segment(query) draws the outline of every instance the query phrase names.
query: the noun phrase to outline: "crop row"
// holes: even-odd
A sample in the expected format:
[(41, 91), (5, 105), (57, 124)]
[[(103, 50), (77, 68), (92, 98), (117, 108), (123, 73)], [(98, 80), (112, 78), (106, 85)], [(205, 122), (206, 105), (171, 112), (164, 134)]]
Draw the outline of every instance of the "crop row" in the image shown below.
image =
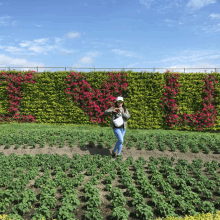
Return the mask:
[[(37, 143), (40, 147), (44, 148), (46, 143), (49, 143), (52, 147), (57, 144), (62, 148), (67, 143), (71, 148), (75, 145), (81, 147), (85, 147), (88, 143), (88, 146), (92, 147), (96, 145), (101, 148), (106, 147), (111, 149), (117, 140), (115, 136), (110, 132), (88, 132), (60, 131), (58, 135), (51, 131), (47, 131), (47, 133), (42, 132), (37, 130), (37, 131), (30, 132), (26, 133), (22, 131), (20, 135), (17, 131), (13, 135), (8, 133), (4, 133), (0, 137), (0, 146), (5, 146), (4, 149), (9, 149), (11, 145), (15, 145), (15, 149), (19, 148), (22, 145), (27, 145), (31, 146), (35, 148)], [(151, 150), (158, 149), (162, 152), (168, 148), (172, 151), (176, 151), (177, 149), (181, 152), (187, 152), (190, 150), (194, 153), (198, 153), (201, 151), (207, 154), (211, 151), (218, 154), (220, 153), (220, 138), (216, 136), (211, 138), (211, 136), (200, 136), (192, 138), (185, 138), (187, 137), (180, 138), (173, 136), (163, 136), (140, 134), (135, 134), (129, 133), (125, 135), (123, 142), (123, 146), (129, 148), (135, 147), (138, 149), (144, 149)]]
[[(116, 219), (127, 219), (131, 213), (125, 207), (127, 200), (119, 187), (112, 187), (114, 179), (119, 176), (127, 194), (133, 199), (134, 213), (135, 217), (139, 219), (150, 219), (154, 216), (156, 212), (161, 216), (175, 216), (188, 214), (192, 215), (201, 212), (215, 212), (220, 209), (220, 182), (219, 169), (220, 165), (215, 161), (203, 163), (210, 178), (205, 175), (201, 171), (203, 161), (201, 159), (195, 160), (190, 164), (185, 160), (179, 159), (174, 168), (174, 158), (169, 159), (165, 157), (156, 158), (151, 156), (149, 163), (141, 157), (134, 162), (132, 157), (128, 157), (123, 163), (121, 157), (111, 160), (111, 156), (105, 156), (103, 159), (100, 155), (96, 155), (91, 159), (91, 155), (85, 155), (81, 158), (77, 153), (73, 155), (74, 160), (66, 156), (58, 156), (57, 154), (47, 155), (40, 154), (35, 156), (27, 155), (21, 156), (12, 154), (8, 157), (0, 155), (0, 213), (9, 213), (17, 216), (17, 220), (33, 212), (32, 219), (50, 218), (52, 216), (57, 219), (75, 219), (75, 210), (79, 207), (80, 203), (77, 193), (77, 187), (84, 186), (87, 211), (85, 217), (88, 219), (103, 219), (101, 211), (99, 209), (101, 203), (100, 192), (95, 186), (104, 178), (105, 190), (109, 192), (109, 196), (112, 206), (112, 216)], [(62, 187), (61, 192), (63, 196), (58, 200), (56, 195), (58, 187)], [(25, 189), (31, 180), (34, 180), (34, 189)], [(133, 178), (130, 173), (129, 168), (134, 168), (135, 172)], [(86, 176), (92, 176), (86, 184), (84, 181)], [(43, 172), (43, 176), (39, 178), (39, 170)], [(151, 173), (147, 178), (146, 174), (147, 172)], [(51, 212), (55, 210), (58, 212)]]

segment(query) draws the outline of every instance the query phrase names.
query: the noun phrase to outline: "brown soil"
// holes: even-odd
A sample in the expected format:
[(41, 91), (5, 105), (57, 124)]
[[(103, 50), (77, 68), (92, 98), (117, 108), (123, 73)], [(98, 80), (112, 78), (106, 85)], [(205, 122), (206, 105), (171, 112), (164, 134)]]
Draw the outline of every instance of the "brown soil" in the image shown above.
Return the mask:
[[(0, 153), (3, 152), (5, 156), (9, 156), (12, 152), (18, 155), (30, 154), (35, 156), (37, 154), (57, 154), (61, 156), (65, 154), (72, 159), (75, 152), (81, 156), (86, 154), (90, 154), (92, 159), (95, 154), (100, 154), (102, 157), (111, 155), (114, 146), (113, 144), (111, 149), (106, 148), (100, 149), (96, 146), (92, 148), (80, 148), (75, 145), (71, 148), (68, 144), (61, 148), (57, 145), (51, 147), (47, 142), (44, 148), (40, 148), (38, 144), (36, 144), (36, 148), (29, 146), (24, 150), (23, 146), (18, 148), (19, 149), (14, 149), (14, 144), (8, 149), (4, 149), (4, 145), (0, 147)], [(162, 156), (170, 158), (175, 156), (174, 167), (178, 159), (186, 159), (190, 164), (195, 159), (201, 158), (203, 161), (203, 163), (207, 161), (217, 160), (217, 162), (220, 162), (220, 154), (213, 154), (210, 150), (210, 154), (205, 154), (201, 152), (197, 153), (193, 153), (189, 152), (185, 153), (181, 153), (180, 151), (173, 152), (168, 149), (162, 152), (158, 150), (154, 150), (150, 151), (145, 149), (139, 150), (135, 148), (127, 149), (124, 146), (121, 153), (122, 157), (122, 161), (124, 161), (130, 156), (132, 156), (134, 161), (141, 157), (149, 161), (149, 157), (153, 156), (157, 158)], [(105, 186), (102, 179), (99, 180), (99, 184), (94, 186), (100, 190), (100, 195), (102, 203), (99, 207), (104, 220), (113, 219), (111, 218), (113, 207), (112, 209), (111, 203), (107, 196), (110, 194), (109, 192), (104, 190)], [(85, 180), (81, 186), (76, 188), (79, 200), (81, 204), (74, 212), (76, 219), (85, 219), (86, 209), (86, 204), (84, 188), (84, 184), (88, 182), (91, 176), (86, 176)], [(134, 212), (134, 206), (132, 206), (132, 198), (126, 194), (126, 190), (120, 181), (121, 177), (119, 174), (113, 182), (113, 187), (119, 187), (122, 191), (127, 201), (127, 203), (125, 207), (130, 213)], [(26, 220), (31, 219), (30, 214), (34, 214), (34, 207), (39, 207), (39, 202), (35, 202), (30, 212), (24, 215), (23, 218)], [(40, 193), (40, 190), (34, 187), (34, 180), (31, 180), (26, 189), (31, 188), (35, 193)], [(57, 207), (61, 207), (62, 203), (59, 199), (63, 197), (60, 191), (61, 187), (59, 187), (56, 196), (55, 196), (58, 200)], [(129, 167), (131, 175), (133, 179), (133, 185), (137, 184), (134, 175), (134, 167)], [(141, 219), (134, 216), (134, 214), (130, 214), (128, 220), (135, 219)], [(145, 198), (145, 202), (150, 204), (151, 199)], [(201, 168), (205, 175), (208, 176), (207, 172), (205, 172), (205, 168)], [(162, 217), (155, 215), (154, 219), (158, 218), (163, 219)], [(8, 214), (11, 207), (11, 205), (5, 214)], [(58, 211), (54, 209), (51, 209), (52, 213)], [(40, 175), (35, 178), (42, 176), (44, 174), (40, 172)], [(149, 176), (150, 174), (146, 172), (146, 176)], [(86, 171), (81, 173), (86, 175)], [(147, 164), (144, 166), (146, 171)], [(67, 174), (71, 173), (68, 170)], [(104, 177), (108, 175), (107, 173)], [(113, 160), (116, 158), (112, 158)]]

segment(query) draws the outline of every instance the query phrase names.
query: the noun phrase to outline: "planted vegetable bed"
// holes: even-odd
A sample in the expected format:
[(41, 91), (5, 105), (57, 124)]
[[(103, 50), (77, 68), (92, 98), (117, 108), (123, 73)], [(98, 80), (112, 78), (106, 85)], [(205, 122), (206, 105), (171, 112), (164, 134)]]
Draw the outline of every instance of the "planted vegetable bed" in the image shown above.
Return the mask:
[[(177, 159), (173, 156), (169, 158), (164, 156), (157, 157), (151, 156), (147, 161), (144, 154), (135, 161), (131, 155), (125, 159), (123, 155), (113, 159), (111, 155), (87, 154), (81, 156), (73, 151), (77, 148), (95, 149), (112, 149), (117, 141), (112, 134), (112, 130), (92, 131), (85, 131), (62, 129), (50, 129), (20, 130), (16, 129), (2, 132), (0, 139), (0, 215), (6, 214), (17, 219), (76, 219), (150, 219), (163, 218), (167, 216), (179, 216), (192, 215), (203, 212), (215, 212), (220, 209), (220, 164), (218, 160), (204, 161), (200, 159), (194, 159), (191, 163), (183, 159)], [(199, 152), (205, 154), (211, 153), (218, 154), (220, 146), (218, 136), (204, 135), (199, 135), (188, 137), (178, 134), (169, 135), (141, 133), (128, 131), (124, 138), (123, 149), (135, 148), (136, 151), (145, 150), (146, 154), (155, 150), (186, 153), (190, 151)], [(29, 148), (31, 150), (43, 148), (48, 145), (54, 150), (47, 154), (38, 154), (34, 156), (30, 154), (18, 155), (13, 153), (6, 157), (3, 153), (12, 147), (16, 150)], [(71, 157), (56, 154), (56, 151), (67, 145), (73, 152)]]

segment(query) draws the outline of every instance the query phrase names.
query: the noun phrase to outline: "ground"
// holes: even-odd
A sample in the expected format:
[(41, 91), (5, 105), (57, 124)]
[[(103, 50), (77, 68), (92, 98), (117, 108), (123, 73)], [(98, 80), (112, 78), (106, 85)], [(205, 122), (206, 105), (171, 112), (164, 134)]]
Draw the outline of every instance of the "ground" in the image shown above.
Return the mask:
[[(100, 149), (96, 147), (90, 148), (80, 148), (76, 146), (70, 147), (66, 145), (62, 148), (60, 148), (56, 145), (51, 148), (47, 142), (44, 148), (40, 148), (38, 144), (36, 144), (36, 149), (29, 146), (24, 150), (22, 146), (15, 150), (13, 145), (8, 149), (4, 149), (4, 146), (0, 146), (0, 153), (3, 152), (5, 156), (9, 156), (12, 152), (18, 155), (30, 154), (35, 156), (37, 154), (57, 154), (61, 156), (65, 154), (72, 159), (75, 153), (81, 156), (86, 154), (90, 154), (93, 159), (94, 154), (99, 154), (103, 156), (110, 155), (114, 147), (113, 145), (111, 149), (106, 148)], [(178, 159), (186, 159), (190, 164), (195, 159), (202, 159), (203, 163), (207, 161), (217, 160), (217, 162), (220, 162), (220, 154), (213, 154), (210, 150), (210, 154), (205, 154), (201, 152), (197, 153), (193, 153), (189, 152), (185, 153), (181, 153), (180, 151), (173, 152), (168, 149), (162, 152), (158, 150), (152, 150), (152, 151), (141, 149), (143, 150), (139, 150), (135, 148), (127, 149), (123, 146), (121, 153), (122, 157), (123, 157), (122, 161), (124, 161), (130, 156), (132, 156), (134, 161), (141, 157), (149, 161), (149, 157), (153, 156), (157, 158), (162, 156), (170, 158), (175, 156), (174, 167)], [(99, 184), (94, 186), (100, 190), (100, 194), (103, 204), (101, 204), (99, 208), (101, 212), (104, 219), (113, 219), (110, 217), (112, 212), (111, 201), (107, 197), (109, 194), (109, 192), (104, 190), (105, 186), (103, 180), (99, 180)], [(92, 176), (86, 176), (85, 180), (82, 186), (77, 187), (77, 193), (81, 204), (79, 208), (76, 210), (74, 212), (76, 219), (83, 219), (87, 211), (86, 208), (86, 201), (84, 196), (85, 194), (83, 190), (84, 186), (83, 186)], [(128, 202), (125, 208), (131, 212), (133, 212), (134, 208), (131, 203), (132, 203), (132, 198), (125, 194), (126, 190), (120, 181), (120, 176), (119, 174), (113, 182), (113, 187), (119, 187), (122, 191), (124, 195)], [(31, 188), (34, 192), (39, 193), (39, 189), (33, 188), (34, 180), (31, 180), (27, 188)], [(133, 177), (135, 172), (134, 168), (130, 167), (130, 172), (135, 184), (135, 180)], [(57, 199), (61, 198), (62, 194), (60, 192), (61, 187), (59, 187), (56, 197)], [(134, 219), (138, 219), (134, 215), (130, 215), (128, 220)], [(203, 174), (209, 176), (204, 170), (206, 168), (202, 168)], [(24, 219), (31, 219), (27, 214)], [(60, 199), (57, 206), (62, 205)], [(146, 172), (146, 176), (150, 176), (150, 173)], [(40, 176), (44, 175), (40, 171)], [(150, 203), (150, 199), (145, 199)], [(160, 218), (160, 217), (155, 215), (154, 217)], [(143, 167), (147, 168), (147, 164)], [(39, 204), (35, 206), (35, 207), (39, 207)], [(68, 170), (67, 174), (71, 173)], [(82, 172), (83, 175), (86, 171)]]

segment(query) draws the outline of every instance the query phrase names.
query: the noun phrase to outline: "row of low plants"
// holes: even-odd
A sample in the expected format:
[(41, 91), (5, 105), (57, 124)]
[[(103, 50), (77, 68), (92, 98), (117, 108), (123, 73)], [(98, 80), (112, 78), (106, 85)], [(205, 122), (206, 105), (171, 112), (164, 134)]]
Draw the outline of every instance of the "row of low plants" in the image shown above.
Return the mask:
[[(220, 212), (219, 210), (217, 214), (209, 213), (202, 213), (197, 215), (191, 216), (186, 216), (182, 218), (176, 217), (167, 217), (162, 219), (165, 220), (181, 220), (179, 219), (184, 220), (220, 220)], [(0, 215), (0, 219), (3, 220), (14, 220), (14, 218), (12, 219), (10, 218), (6, 215)], [(158, 220), (162, 220), (161, 218), (157, 218), (159, 219), (155, 219)], [(46, 220), (43, 218), (41, 219), (39, 220)]]
[[(82, 125), (82, 128), (72, 126), (71, 128), (67, 126), (48, 127), (40, 125), (28, 125), (22, 126), (17, 124), (12, 126), (7, 125), (4, 129), (1, 130), (0, 145), (7, 149), (11, 147), (11, 145), (15, 145), (15, 150), (23, 145), (24, 149), (28, 145), (35, 148), (37, 143), (41, 147), (45, 147), (46, 142), (51, 146), (57, 146), (62, 147), (66, 144), (71, 147), (75, 145), (82, 147), (86, 146), (89, 147), (93, 147), (96, 145), (101, 148), (105, 147), (109, 149), (113, 147), (117, 140), (111, 128), (95, 128), (90, 127), (86, 132)], [(174, 151), (178, 150), (181, 152), (186, 152), (190, 151), (194, 153), (199, 153), (200, 151), (207, 154), (211, 151), (215, 153), (220, 153), (220, 137), (218, 134), (196, 133), (184, 131), (180, 132), (160, 130), (153, 130), (149, 131), (143, 130), (132, 130), (128, 129), (125, 134), (123, 142), (123, 146), (129, 148), (145, 149), (150, 150), (159, 149), (160, 151), (169, 150)]]
[[(130, 156), (122, 163), (122, 156), (113, 160), (110, 155), (103, 158), (98, 154), (92, 158), (88, 154), (81, 157), (77, 154), (74, 154), (72, 159), (66, 156), (60, 156), (56, 154), (49, 155), (39, 154), (34, 156), (27, 154), (23, 156), (12, 154), (8, 157), (0, 154), (0, 214), (8, 213), (10, 218), (23, 219), (24, 215), (30, 213), (33, 220), (52, 217), (55, 219), (75, 219), (74, 213), (80, 203), (77, 193), (77, 187), (84, 186), (87, 210), (86, 219), (103, 219), (102, 214), (99, 209), (99, 205), (101, 204), (100, 193), (96, 186), (102, 180), (104, 180), (105, 190), (109, 192), (109, 196), (112, 206), (112, 216), (116, 219), (127, 219), (131, 213), (125, 208), (127, 200), (119, 187), (112, 187), (113, 180), (119, 175), (124, 188), (126, 189), (126, 194), (133, 198), (132, 204), (135, 208), (133, 214), (139, 219), (152, 219), (156, 211), (162, 217), (170, 216), (175, 217), (182, 215), (197, 215), (202, 212), (207, 213), (216, 213), (220, 208), (220, 168), (220, 164), (215, 161), (203, 163), (202, 159), (193, 160), (192, 164), (180, 158), (174, 167), (175, 158), (173, 156), (170, 161), (167, 157), (150, 157), (148, 161), (141, 157), (136, 161)], [(57, 208), (57, 199), (55, 196), (58, 187), (61, 187), (62, 199), (61, 197), (62, 205)], [(32, 189), (25, 189), (30, 180), (34, 180), (34, 189), (40, 189), (38, 194)], [(133, 178), (130, 173), (128, 168), (133, 168), (135, 171)], [(207, 176), (203, 174), (201, 170), (204, 166), (206, 168)], [(89, 182), (85, 183), (85, 176), (90, 176)], [(38, 177), (39, 171), (43, 172), (43, 176)], [(146, 177), (146, 172), (150, 173), (150, 177)], [(52, 212), (51, 209), (56, 209), (56, 212)], [(81, 173), (85, 171), (85, 175)], [(66, 175), (69, 171), (70, 175)]]

